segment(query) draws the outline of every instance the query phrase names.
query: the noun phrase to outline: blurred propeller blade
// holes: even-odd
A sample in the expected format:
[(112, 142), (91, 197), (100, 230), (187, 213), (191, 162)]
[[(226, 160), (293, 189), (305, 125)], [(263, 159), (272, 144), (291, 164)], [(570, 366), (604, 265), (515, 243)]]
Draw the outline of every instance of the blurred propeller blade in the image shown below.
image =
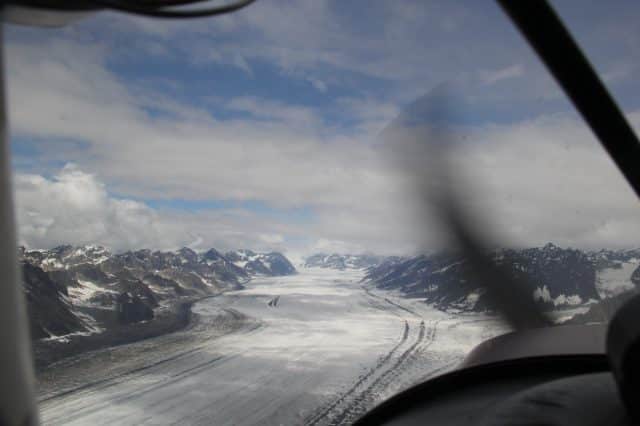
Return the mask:
[(466, 277), (466, 281), (480, 284), (485, 292), (485, 296), (511, 327), (516, 330), (542, 327), (551, 325), (551, 321), (541, 310), (533, 298), (531, 290), (533, 286), (522, 278), (517, 278), (513, 270), (505, 266), (497, 265), (487, 253), (487, 241), (478, 235), (479, 222), (461, 209), (456, 203), (455, 199), (450, 196), (445, 195), (436, 207), (439, 211), (443, 223), (451, 234), (452, 242), (468, 262), (471, 267)]
[[(541, 307), (533, 298), (533, 286), (510, 268), (496, 263), (491, 255), (491, 249), (507, 246), (501, 243), (495, 234), (488, 231), (491, 227), (481, 219), (481, 212), (473, 210), (467, 196), (475, 188), (470, 179), (465, 179), (462, 170), (454, 166), (456, 158), (465, 151), (453, 148), (463, 139), (456, 133), (457, 127), (463, 120), (464, 99), (452, 85), (445, 84), (438, 87), (406, 108), (382, 133), (403, 172), (413, 180), (414, 191), (422, 204), (421, 209), (425, 219), (425, 228), (441, 228), (450, 247), (468, 262), (467, 274), (461, 280), (473, 290), (481, 286), (486, 303), (501, 314), (509, 325), (516, 330), (548, 326), (553, 322), (542, 312)], [(426, 234), (422, 236), (424, 248), (429, 246), (429, 238)], [(427, 214), (435, 219), (435, 226), (426, 219)]]

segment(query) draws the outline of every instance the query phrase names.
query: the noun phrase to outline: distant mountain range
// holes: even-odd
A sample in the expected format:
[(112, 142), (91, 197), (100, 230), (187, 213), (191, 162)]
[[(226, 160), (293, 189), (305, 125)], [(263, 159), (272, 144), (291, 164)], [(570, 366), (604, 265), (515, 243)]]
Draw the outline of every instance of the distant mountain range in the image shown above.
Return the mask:
[[(506, 266), (516, 278), (524, 279), (531, 285), (531, 297), (546, 309), (563, 308), (597, 304), (600, 300), (635, 289), (640, 263), (640, 252), (635, 250), (586, 252), (558, 247), (548, 243), (545, 247), (516, 250), (496, 250), (489, 255), (497, 265)], [(450, 310), (482, 310), (491, 309), (491, 304), (484, 296), (481, 286), (474, 281), (467, 261), (461, 255), (440, 254), (429, 256), (419, 256), (407, 259), (384, 262), (366, 273), (365, 280), (380, 288), (395, 289), (410, 297), (421, 298), (439, 308)]]
[[(589, 318), (601, 315), (612, 302), (600, 303), (606, 299), (622, 300), (640, 285), (640, 249), (630, 250), (604, 250), (587, 252), (548, 244), (543, 247), (523, 249), (504, 249), (491, 251), (488, 255), (498, 265), (505, 266), (517, 278), (526, 280), (531, 286), (531, 297), (545, 309), (559, 309), (581, 307), (596, 312), (584, 317)], [(440, 309), (451, 311), (481, 311), (491, 309), (491, 303), (484, 295), (480, 283), (475, 282), (467, 260), (460, 254), (440, 253), (411, 257), (382, 257), (363, 255), (316, 254), (306, 259), (305, 266), (344, 269), (365, 269), (364, 282), (379, 288), (398, 291), (407, 297), (419, 298)]]
[(22, 267), (32, 335), (32, 339), (55, 338), (76, 334), (89, 334), (124, 325), (153, 319), (156, 312), (180, 300), (189, 300), (220, 293), (225, 290), (242, 288), (242, 284), (255, 276), (275, 276), (296, 274), (296, 270), (286, 257), (279, 253), (257, 253), (247, 250), (239, 250), (222, 254), (213, 248), (200, 254), (186, 247), (174, 252), (143, 250), (114, 254), (99, 246), (87, 246), (75, 247), (67, 245), (48, 250), (29, 250), (19, 247), (19, 257)]
[(304, 263), (304, 267), (315, 267), (342, 270), (351, 269), (367, 269), (378, 265), (389, 258), (386, 257), (366, 254), (355, 255), (347, 254), (329, 254), (319, 253), (306, 258)]
[[(224, 253), (212, 249), (199, 253), (187, 248), (174, 251), (141, 250), (115, 254), (100, 246), (62, 246), (47, 250), (19, 250), (33, 339), (57, 339), (75, 335), (91, 335), (124, 326), (148, 321), (179, 303), (221, 293), (226, 290), (239, 289), (254, 276), (281, 276), (295, 274), (296, 270), (289, 260), (280, 253), (257, 253), (250, 250), (240, 250)], [(531, 285), (531, 296), (546, 309), (583, 307), (585, 321), (610, 315), (614, 303), (619, 304), (640, 285), (640, 250), (604, 250), (588, 252), (549, 245), (543, 247), (517, 250), (505, 249), (488, 253), (496, 264), (505, 266), (519, 278), (525, 278)], [(316, 254), (307, 258), (303, 265), (308, 268), (329, 268), (339, 270), (363, 270), (363, 282), (378, 288), (397, 291), (406, 296), (419, 299), (447, 311), (479, 311), (491, 309), (491, 304), (484, 296), (481, 286), (473, 280), (468, 263), (461, 255), (441, 253), (411, 257), (387, 257), (371, 255)]]

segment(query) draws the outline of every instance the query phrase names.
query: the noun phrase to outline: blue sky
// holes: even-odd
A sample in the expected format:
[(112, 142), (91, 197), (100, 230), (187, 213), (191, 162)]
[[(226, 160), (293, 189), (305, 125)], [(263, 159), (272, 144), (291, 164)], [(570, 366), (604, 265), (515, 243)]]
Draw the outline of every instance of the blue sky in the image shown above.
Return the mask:
[[(21, 242), (34, 247), (46, 247), (65, 242), (106, 244), (116, 250), (144, 247), (171, 248), (182, 246), (232, 248), (277, 249), (299, 254), (317, 251), (367, 251), (400, 255), (438, 245), (437, 224), (426, 225), (411, 181), (417, 172), (400, 160), (406, 147), (398, 136), (391, 141), (379, 133), (400, 113), (422, 114), (420, 99), (444, 82), (457, 87), (454, 109), (465, 117), (464, 139), (472, 141), (453, 163), (477, 184), (469, 188), (469, 205), (485, 213), (517, 244), (536, 245), (549, 241), (574, 246), (631, 246), (640, 241), (634, 198), (535, 56), (492, 1), (401, 1), (260, 1), (245, 10), (226, 17), (175, 22), (139, 18), (113, 13), (97, 13), (58, 30), (9, 26), (6, 37), (12, 144)], [(639, 99), (636, 78), (640, 64), (640, 7), (633, 1), (607, 2), (553, 1), (635, 126)], [(596, 203), (590, 195), (596, 187), (602, 194)]]

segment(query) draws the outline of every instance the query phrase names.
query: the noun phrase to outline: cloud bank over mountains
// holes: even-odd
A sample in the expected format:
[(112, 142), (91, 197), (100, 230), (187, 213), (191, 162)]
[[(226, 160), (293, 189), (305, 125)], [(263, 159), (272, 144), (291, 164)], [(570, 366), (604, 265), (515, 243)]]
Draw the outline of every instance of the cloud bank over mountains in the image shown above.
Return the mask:
[[(234, 16), (185, 24), (134, 18), (110, 13), (96, 15), (60, 30), (10, 28), (7, 35), (7, 64), (16, 195), (22, 242), (32, 247), (98, 242), (119, 250), (142, 247), (173, 248), (181, 246), (291, 250), (298, 252), (328, 251), (406, 254), (440, 244), (438, 224), (427, 221), (412, 185), (417, 172), (397, 161), (406, 147), (400, 140), (385, 139), (380, 132), (416, 100), (446, 79), (461, 88), (473, 117), (454, 136), (465, 141), (452, 149), (452, 171), (467, 176), (466, 204), (485, 215), (513, 244), (540, 245), (549, 241), (581, 247), (638, 246), (640, 230), (636, 200), (582, 122), (497, 7), (478, 9), (475, 2), (456, 4), (432, 2), (372, 3), (365, 10), (350, 3), (309, 1), (295, 3), (261, 2)], [(613, 8), (567, 2), (557, 6), (621, 101), (634, 125), (639, 124), (635, 79), (640, 33), (616, 31), (635, 12), (629, 3)]]

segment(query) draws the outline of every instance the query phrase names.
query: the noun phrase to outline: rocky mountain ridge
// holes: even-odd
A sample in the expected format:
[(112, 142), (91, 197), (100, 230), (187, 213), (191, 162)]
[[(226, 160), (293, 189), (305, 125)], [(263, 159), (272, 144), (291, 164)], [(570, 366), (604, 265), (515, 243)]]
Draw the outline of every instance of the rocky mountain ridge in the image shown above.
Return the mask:
[(245, 270), (248, 274), (273, 276), (286, 275), (290, 275), (296, 273), (295, 268), (287, 258), (280, 253), (276, 252), (262, 253), (257, 253), (250, 250), (243, 249), (241, 250), (226, 252), (225, 258), (235, 265)]
[[(558, 309), (594, 305), (605, 299), (636, 290), (640, 282), (640, 250), (602, 250), (589, 252), (548, 244), (543, 247), (523, 249), (496, 249), (488, 254), (496, 265), (504, 266), (518, 279), (527, 281), (531, 286), (531, 296), (546, 309)], [(457, 311), (478, 311), (491, 309), (491, 304), (484, 296), (482, 287), (473, 280), (473, 275), (466, 259), (458, 254), (439, 253), (405, 258), (388, 258), (368, 269), (363, 281), (379, 288), (398, 291), (408, 297), (419, 298), (443, 310)]]
[(157, 313), (181, 300), (190, 300), (217, 294), (225, 290), (238, 289), (252, 277), (260, 275), (272, 276), (293, 274), (297, 271), (281, 253), (251, 253), (251, 260), (244, 263), (238, 261), (235, 252), (229, 254), (230, 259), (213, 248), (200, 254), (186, 247), (176, 251), (153, 251), (146, 249), (115, 254), (102, 247), (93, 245), (77, 247), (65, 245), (48, 250), (30, 250), (20, 247), (19, 255), (24, 277), (24, 284), (31, 324), (31, 332), (34, 339), (59, 338), (71, 335), (96, 333), (125, 324), (152, 320)]

